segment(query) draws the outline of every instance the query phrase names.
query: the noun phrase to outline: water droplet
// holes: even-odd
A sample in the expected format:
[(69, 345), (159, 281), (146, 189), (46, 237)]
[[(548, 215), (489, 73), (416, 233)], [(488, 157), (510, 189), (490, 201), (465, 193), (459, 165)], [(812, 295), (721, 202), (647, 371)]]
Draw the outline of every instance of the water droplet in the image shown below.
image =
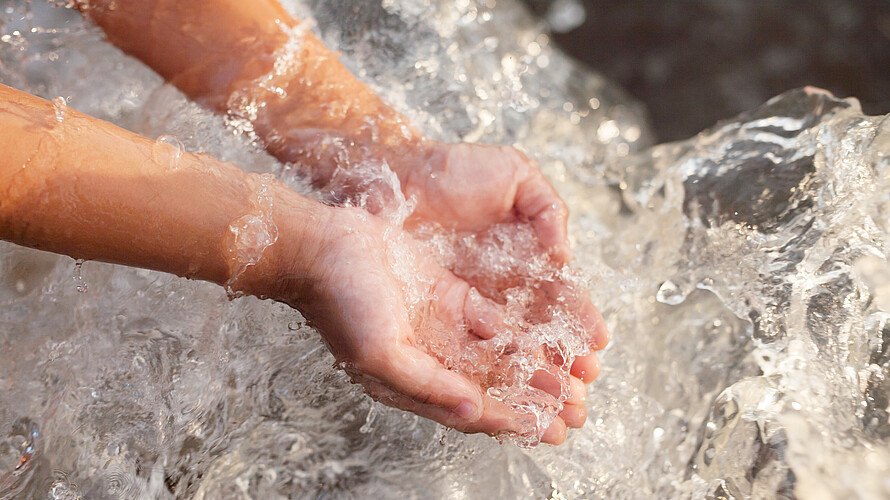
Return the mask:
[(491, 387), (486, 390), (488, 395), (495, 399), (502, 400), (506, 396), (506, 392), (504, 390), (497, 387)]
[(152, 155), (154, 162), (164, 167), (167, 167), (174, 171), (178, 169), (179, 165), (179, 161), (182, 156), (184, 150), (184, 146), (177, 136), (169, 135), (161, 135), (156, 141), (152, 149)]
[(56, 120), (61, 123), (64, 119), (67, 111), (67, 100), (60, 96), (53, 99), (53, 105), (55, 113)]
[(146, 369), (147, 363), (144, 357), (139, 355), (135, 355), (132, 361), (132, 365), (134, 369), (138, 371), (142, 371)]
[(75, 264), (75, 268), (73, 276), (77, 292), (82, 293), (86, 293), (88, 290), (88, 285), (85, 281), (82, 276), (82, 268), (85, 260), (78, 259)]
[(680, 287), (673, 282), (669, 280), (662, 284), (656, 295), (656, 300), (664, 304), (671, 305), (678, 305), (684, 301), (687, 295), (680, 289)]
[(359, 432), (363, 434), (367, 434), (371, 432), (373, 427), (373, 424), (376, 419), (378, 411), (376, 404), (372, 404), (367, 414), (365, 422), (359, 430)]
[(709, 446), (705, 451), (703, 455), (703, 460), (706, 465), (710, 465), (714, 458), (716, 454), (716, 450), (713, 446)]

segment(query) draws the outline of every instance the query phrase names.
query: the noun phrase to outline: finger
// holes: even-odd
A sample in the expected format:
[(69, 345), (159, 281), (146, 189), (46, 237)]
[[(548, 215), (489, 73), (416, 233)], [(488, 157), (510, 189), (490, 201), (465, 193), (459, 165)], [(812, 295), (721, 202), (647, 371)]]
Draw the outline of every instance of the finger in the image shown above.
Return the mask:
[(577, 357), (574, 362), (571, 368), (571, 374), (586, 383), (591, 383), (599, 376), (601, 367), (598, 357), (594, 352), (586, 356)]
[(357, 381), (362, 384), (368, 394), (378, 401), (389, 406), (408, 411), (446, 426), (460, 430), (467, 425), (463, 417), (448, 409), (428, 404), (423, 404), (396, 392), (377, 381), (360, 377)]
[(465, 322), (471, 333), (483, 339), (493, 338), (499, 331), (503, 331), (506, 327), (504, 320), (506, 315), (502, 306), (484, 296), (474, 287), (452, 273), (446, 272), (439, 279), (434, 292), (437, 299), (435, 304), (436, 310), (435, 315), (440, 319), (456, 323)]
[(468, 422), (480, 419), (482, 412), (482, 394), (478, 387), (463, 376), (445, 369), (437, 360), (413, 347), (404, 345), (392, 347), (371, 366), (366, 367), (362, 372), (376, 379), (394, 391), (418, 403), (447, 409)]
[(591, 348), (596, 351), (604, 349), (610, 341), (610, 335), (604, 319), (601, 313), (592, 303), (588, 296), (588, 300), (582, 301), (580, 309), (581, 319), (590, 332), (592, 330), (592, 343)]
[[(563, 409), (559, 414), (567, 426), (577, 428), (582, 427), (587, 418), (587, 410), (585, 405), (586, 393), (586, 389), (583, 382), (579, 379), (571, 376), (569, 384), (570, 388)], [(562, 385), (559, 379), (549, 372), (542, 370), (537, 370), (530, 381), (530, 385), (546, 392), (556, 398), (561, 398)]]
[(492, 435), (507, 433), (521, 435), (534, 430), (537, 424), (537, 417), (529, 413), (521, 413), (511, 408), (507, 404), (486, 395), (483, 398), (483, 415), (478, 421), (469, 423), (464, 432), (480, 432)]
[(544, 302), (550, 305), (561, 304), (561, 307), (573, 313), (589, 336), (588, 339), (590, 350), (601, 350), (606, 347), (610, 339), (609, 333), (602, 315), (594, 305), (587, 290), (575, 284), (562, 280), (548, 281), (541, 283), (540, 289), (545, 295)]
[(481, 295), (475, 287), (469, 289), (464, 302), (464, 314), (467, 322), (472, 333), (483, 339), (491, 339), (499, 332), (504, 331), (507, 327), (505, 323), (505, 312), (503, 306)]
[(587, 409), (585, 405), (571, 404), (567, 403), (559, 414), (559, 416), (564, 422), (567, 427), (574, 428), (581, 428), (586, 422), (588, 414)]
[(537, 168), (531, 168), (529, 176), (520, 183), (517, 190), (514, 207), (520, 216), (529, 219), (542, 245), (549, 249), (557, 263), (568, 263), (572, 257), (567, 235), (568, 210), (565, 202), (561, 199), (556, 191)]
[(488, 396), (483, 396), (483, 410), (482, 415), (478, 420), (469, 421), (449, 410), (429, 404), (423, 404), (393, 391), (388, 387), (374, 380), (365, 378), (357, 379), (375, 399), (390, 406), (414, 413), (465, 433), (483, 433), (491, 435), (506, 434), (521, 434), (534, 428), (536, 420), (533, 415), (525, 414), (519, 414), (505, 404)]
[(567, 429), (565, 423), (561, 417), (557, 416), (545, 432), (542, 437), (541, 441), (548, 444), (557, 445), (562, 444), (565, 440), (567, 436)]
[(570, 376), (570, 391), (569, 398), (564, 402), (567, 404), (582, 405), (586, 405), (586, 384), (579, 378), (574, 376)]
[(554, 375), (544, 370), (536, 370), (529, 381), (530, 385), (547, 393), (557, 399), (560, 399), (562, 392), (562, 385), (559, 379)]

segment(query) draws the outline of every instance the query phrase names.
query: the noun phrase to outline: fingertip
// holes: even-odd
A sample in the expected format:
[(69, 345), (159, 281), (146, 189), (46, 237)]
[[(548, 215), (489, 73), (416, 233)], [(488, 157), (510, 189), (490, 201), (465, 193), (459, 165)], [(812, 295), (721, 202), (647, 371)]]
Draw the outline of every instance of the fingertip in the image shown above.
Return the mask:
[(564, 443), (567, 436), (567, 428), (565, 423), (561, 417), (557, 416), (542, 436), (541, 441), (546, 444), (557, 445)]
[(586, 386), (582, 379), (575, 376), (570, 376), (570, 397), (566, 400), (566, 404), (575, 404), (584, 405), (586, 401)]
[(576, 358), (570, 371), (572, 375), (583, 381), (585, 383), (591, 383), (599, 376), (601, 369), (601, 364), (599, 358), (594, 352), (588, 355)]
[(589, 296), (585, 296), (579, 305), (585, 327), (591, 332), (590, 346), (593, 350), (598, 351), (604, 349), (608, 344), (610, 340), (610, 335), (604, 319), (598, 308), (595, 307)]
[(463, 420), (474, 421), (481, 417), (481, 410), (480, 406), (470, 401), (462, 401), (454, 411), (455, 415)]
[(545, 207), (535, 214), (527, 214), (537, 237), (543, 247), (547, 249), (551, 259), (558, 264), (567, 264), (571, 261), (572, 255), (571, 248), (568, 241), (567, 220), (567, 213), (563, 207), (561, 199), (558, 203), (553, 203)]
[(456, 398), (457, 404), (449, 409), (457, 416), (463, 420), (470, 422), (480, 419), (483, 413), (483, 399), (481, 389), (465, 377), (442, 367), (443, 377), (450, 380), (450, 384), (455, 388), (460, 395)]
[(564, 240), (556, 243), (550, 250), (551, 259), (558, 265), (565, 265), (570, 263), (573, 259), (573, 253), (568, 242)]
[(609, 343), (611, 339), (611, 336), (605, 321), (600, 312), (596, 308), (596, 313), (594, 327), (594, 334), (593, 338), (594, 346), (593, 348), (598, 351), (604, 349)]
[(575, 404), (566, 404), (563, 410), (559, 413), (559, 417), (562, 418), (567, 427), (574, 428), (581, 428), (585, 423), (588, 416), (588, 412), (586, 406), (582, 404), (581, 405)]
[(562, 390), (561, 380), (548, 371), (539, 369), (535, 371), (529, 381), (529, 385), (533, 387), (541, 390), (556, 398), (560, 397)]
[(471, 287), (468, 292), (464, 304), (464, 314), (472, 333), (482, 339), (487, 340), (493, 338), (497, 333), (505, 328), (503, 307), (495, 302), (481, 295), (475, 287)]
[(604, 320), (598, 324), (597, 330), (595, 334), (596, 350), (602, 350), (608, 345), (611, 340), (611, 335), (606, 326)]

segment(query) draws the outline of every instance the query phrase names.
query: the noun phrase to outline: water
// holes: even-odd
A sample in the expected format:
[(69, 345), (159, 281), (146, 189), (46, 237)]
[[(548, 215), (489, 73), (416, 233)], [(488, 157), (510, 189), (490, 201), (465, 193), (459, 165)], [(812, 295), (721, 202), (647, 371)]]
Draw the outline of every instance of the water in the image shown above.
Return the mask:
[[(356, 9), (345, 1), (285, 3), (297, 14), (311, 13), (326, 44), (343, 49), (346, 63), (434, 138), (517, 144), (539, 161), (572, 208), (571, 230), (578, 266), (591, 278), (593, 294), (615, 339), (602, 355), (603, 375), (588, 391), (589, 422), (562, 446), (522, 450), (484, 436), (463, 436), (406, 413), (375, 404), (350, 383), (299, 314), (281, 305), (245, 297), (231, 302), (222, 288), (157, 273), (88, 262), (75, 275), (90, 288), (81, 294), (72, 280), (73, 260), (3, 244), (0, 253), (0, 434), (0, 495), (5, 497), (98, 498), (368, 498), (543, 498), (735, 497), (870, 498), (888, 496), (888, 402), (890, 275), (887, 271), (890, 133), (886, 119), (864, 117), (856, 104), (813, 91), (795, 91), (692, 139), (633, 154), (649, 144), (641, 110), (617, 89), (562, 57), (519, 6), (509, 0), (426, 3), (390, 0)], [(68, 105), (146, 135), (179, 137), (187, 151), (205, 151), (258, 173), (292, 177), (218, 118), (192, 104), (146, 69), (108, 46), (74, 14), (45, 4), (5, 3), (3, 33), (20, 33), (0, 42), (0, 81), (47, 97), (70, 96)]]

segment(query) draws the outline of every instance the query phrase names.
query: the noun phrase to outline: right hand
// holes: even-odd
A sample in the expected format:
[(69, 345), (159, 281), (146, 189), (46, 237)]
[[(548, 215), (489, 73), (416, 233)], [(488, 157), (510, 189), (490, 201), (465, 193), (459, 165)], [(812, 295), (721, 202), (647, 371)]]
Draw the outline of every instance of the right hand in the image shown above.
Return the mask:
[[(330, 350), (354, 381), (361, 384), (371, 396), (385, 404), (413, 412), (464, 432), (494, 434), (527, 430), (528, 421), (505, 405), (485, 394), (479, 384), (458, 373), (446, 369), (441, 362), (418, 348), (419, 337), (434, 335), (462, 344), (495, 335), (494, 327), (502, 328), (503, 306), (472, 293), (470, 285), (436, 263), (407, 234), (360, 209), (322, 206), (324, 214), (314, 226), (314, 245), (308, 247), (297, 242), (288, 242), (281, 223), (280, 248), (304, 248), (299, 257), (279, 261), (283, 267), (272, 282), (277, 289), (271, 295), (299, 309), (323, 337)], [(572, 376), (572, 393), (563, 410), (544, 434), (543, 442), (558, 444), (565, 440), (566, 426), (580, 427), (586, 419), (583, 382)], [(536, 377), (531, 383), (548, 392), (560, 390), (549, 379)], [(396, 261), (400, 264), (410, 263), (410, 272), (400, 279), (391, 265)], [(390, 254), (386, 239), (401, 239), (399, 255)], [(416, 287), (411, 296), (405, 290)]]

